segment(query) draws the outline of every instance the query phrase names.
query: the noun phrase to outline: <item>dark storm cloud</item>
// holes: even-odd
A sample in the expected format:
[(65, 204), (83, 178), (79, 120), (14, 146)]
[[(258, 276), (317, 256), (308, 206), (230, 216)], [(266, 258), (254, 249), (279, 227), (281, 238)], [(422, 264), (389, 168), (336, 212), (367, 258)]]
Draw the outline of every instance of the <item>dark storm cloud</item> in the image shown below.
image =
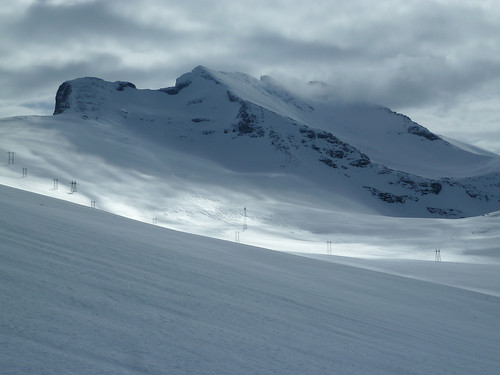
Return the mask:
[[(161, 32), (162, 36), (169, 38), (179, 36), (172, 30), (168, 30), (168, 22), (160, 26), (154, 24), (142, 25), (116, 12), (109, 6), (112, 2), (100, 1), (76, 3), (71, 5), (52, 5), (48, 3), (35, 3), (27, 8), (21, 19), (10, 25), (13, 35), (27, 41), (39, 41), (45, 43), (55, 43), (59, 40), (66, 40), (71, 39), (77, 43), (81, 43), (88, 38), (113, 38), (125, 41), (138, 38), (153, 38)], [(93, 39), (93, 42), (97, 42), (101, 39)]]
[[(105, 54), (88, 55), (86, 61), (77, 61), (68, 63), (60, 67), (47, 65), (40, 66), (34, 69), (24, 71), (23, 74), (13, 75), (8, 70), (0, 69), (1, 80), (3, 85), (10, 88), (10, 94), (18, 96), (24, 96), (30, 93), (46, 89), (55, 82), (62, 83), (63, 81), (75, 78), (74, 73), (76, 71), (80, 72), (85, 76), (92, 76), (92, 72), (97, 68), (102, 71), (102, 66), (111, 67), (117, 64), (119, 60), (116, 56)], [(50, 91), (58, 88), (50, 87)]]

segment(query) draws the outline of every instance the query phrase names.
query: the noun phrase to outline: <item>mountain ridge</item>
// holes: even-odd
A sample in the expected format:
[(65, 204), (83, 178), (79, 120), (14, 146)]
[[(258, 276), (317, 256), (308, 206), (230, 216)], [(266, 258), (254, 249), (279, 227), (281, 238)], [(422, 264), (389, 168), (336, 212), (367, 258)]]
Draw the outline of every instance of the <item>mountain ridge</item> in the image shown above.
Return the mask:
[[(341, 122), (347, 122), (346, 115), (350, 115), (351, 133), (357, 125), (360, 140), (353, 145), (336, 135), (334, 129), (326, 130), (324, 112), (316, 112), (318, 103), (309, 103), (279, 86), (269, 77), (263, 77), (259, 80), (246, 74), (216, 72), (201, 65), (177, 78), (175, 86), (156, 90), (138, 90), (131, 82), (119, 81), (111, 83), (95, 78), (85, 78), (62, 83), (56, 96), (56, 115), (71, 112), (83, 113), (83, 119), (93, 115), (118, 123), (131, 123), (134, 118), (146, 124), (135, 130), (136, 137), (149, 133), (149, 139), (160, 140), (168, 147), (186, 150), (236, 171), (255, 171), (302, 174), (322, 184), (335, 184), (337, 193), (349, 195), (351, 190), (358, 190), (354, 195), (365, 194), (392, 206), (419, 206), (425, 201), (421, 215), (459, 217), (485, 213), (500, 208), (498, 195), (494, 187), (500, 177), (497, 171), (477, 175), (451, 177), (446, 175), (425, 177), (381, 162), (377, 156), (373, 160), (370, 151), (377, 154), (372, 144), (366, 145), (367, 139), (380, 133), (407, 144), (430, 148), (434, 147), (471, 160), (485, 160), (489, 157), (469, 153), (454, 146), (404, 115), (396, 113), (385, 107), (361, 105), (349, 105), (345, 113), (340, 110), (346, 106), (333, 104), (333, 117), (338, 116)], [(387, 120), (380, 127), (358, 124), (376, 116)], [(382, 212), (400, 211), (399, 215), (408, 215), (404, 209), (391, 209)], [(168, 123), (160, 126), (151, 124), (166, 119)], [(130, 99), (118, 99), (128, 91)], [(148, 101), (140, 97), (141, 93), (148, 94)], [(333, 177), (329, 180), (321, 176), (328, 173)], [(241, 152), (236, 151), (231, 143), (236, 143)], [(457, 159), (455, 167), (460, 168), (461, 160)], [(311, 116), (318, 122), (307, 123)], [(318, 162), (325, 167), (310, 166)], [(260, 153), (266, 154), (263, 158), (256, 157)], [(149, 113), (149, 122), (144, 118)], [(196, 139), (201, 134), (204, 140)]]

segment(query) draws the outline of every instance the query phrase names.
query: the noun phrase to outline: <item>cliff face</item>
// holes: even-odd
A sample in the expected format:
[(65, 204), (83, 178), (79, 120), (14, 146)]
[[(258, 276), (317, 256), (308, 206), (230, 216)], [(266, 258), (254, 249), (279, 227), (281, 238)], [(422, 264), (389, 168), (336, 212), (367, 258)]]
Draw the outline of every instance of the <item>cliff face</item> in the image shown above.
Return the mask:
[(55, 103), (54, 115), (60, 114), (71, 107), (71, 103), (70, 101), (72, 89), (70, 82), (63, 82), (59, 87), (56, 94)]
[(127, 88), (136, 89), (136, 86), (132, 83), (123, 81), (107, 82), (101, 79), (93, 77), (86, 77), (64, 82), (58, 88), (55, 99), (55, 107), (53, 115), (57, 115), (70, 110), (78, 112), (83, 112), (94, 109), (100, 106), (100, 102), (105, 101), (105, 92), (114, 90), (119, 91), (123, 91)]

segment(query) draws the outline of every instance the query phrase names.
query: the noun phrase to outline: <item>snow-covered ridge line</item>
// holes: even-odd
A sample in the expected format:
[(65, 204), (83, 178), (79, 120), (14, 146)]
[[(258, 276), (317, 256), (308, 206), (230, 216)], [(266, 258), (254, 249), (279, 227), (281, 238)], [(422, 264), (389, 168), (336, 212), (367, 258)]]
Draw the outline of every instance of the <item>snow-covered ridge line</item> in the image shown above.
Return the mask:
[[(323, 102), (310, 102), (294, 95), (266, 76), (259, 80), (242, 73), (218, 72), (199, 66), (178, 78), (174, 87), (155, 90), (137, 90), (133, 84), (126, 82), (107, 82), (94, 78), (87, 78), (66, 82), (60, 88), (56, 97), (56, 112), (60, 115), (74, 113), (86, 119), (115, 124), (122, 133), (132, 130), (132, 137), (147, 138), (168, 147), (188, 152), (213, 161), (235, 171), (286, 172), (306, 178), (322, 185), (332, 183), (336, 186), (335, 193), (369, 204), (384, 214), (403, 216), (462, 217), (481, 214), (500, 209), (500, 196), (494, 186), (500, 182), (500, 157), (473, 153), (450, 144), (402, 114), (397, 114), (384, 107), (357, 104), (333, 103), (329, 107)], [(145, 123), (138, 128), (137, 121)], [(262, 158), (256, 157), (261, 152)]]

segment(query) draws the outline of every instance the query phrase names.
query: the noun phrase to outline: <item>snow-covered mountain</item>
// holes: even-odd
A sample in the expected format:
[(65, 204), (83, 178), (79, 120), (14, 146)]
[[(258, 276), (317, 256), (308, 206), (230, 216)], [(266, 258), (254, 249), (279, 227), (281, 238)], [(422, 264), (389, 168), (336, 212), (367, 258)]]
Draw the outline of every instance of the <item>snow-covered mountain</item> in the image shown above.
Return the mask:
[[(258, 80), (240, 73), (222, 73), (199, 67), (177, 79), (176, 87), (144, 91), (127, 82), (107, 82), (93, 77), (64, 82), (57, 92), (55, 115), (0, 119), (0, 149), (6, 158), (0, 165), (0, 343), (0, 369), (7, 374), (48, 373), (117, 373), (317, 374), (334, 373), (379, 374), (395, 373), (496, 374), (499, 367), (498, 341), (500, 238), (499, 173), (499, 156), (438, 136), (401, 115), (381, 107), (333, 102), (289, 92), (267, 76)], [(302, 255), (286, 254), (232, 242), (240, 242)], [(155, 225), (148, 225), (109, 213), (117, 214)], [(158, 226), (204, 235), (174, 232)]]
[(71, 116), (77, 114), (82, 118), (121, 127), (122, 136), (146, 140), (162, 147), (201, 157), (237, 173), (260, 173), (285, 174), (302, 178), (330, 192), (332, 197), (340, 197), (366, 205), (384, 214), (399, 216), (433, 216), (456, 217), (476, 215), (500, 209), (500, 160), (498, 156), (476, 154), (454, 146), (408, 118), (381, 107), (340, 103), (328, 103), (305, 99), (290, 93), (267, 76), (259, 80), (244, 74), (216, 72), (200, 66), (177, 79), (176, 86), (155, 91), (137, 90), (133, 84), (126, 82), (109, 83), (95, 78), (85, 78), (67, 82), (61, 85), (57, 93), (54, 114)]
[[(241, 239), (257, 245), (291, 249), (287, 240), (324, 242), (334, 237), (341, 243), (352, 243), (351, 230), (353, 222), (372, 233), (377, 226), (400, 227), (399, 216), (414, 221), (415, 233), (424, 238), (435, 226), (419, 218), (453, 218), (470, 217), (500, 210), (500, 156), (445, 140), (407, 118), (382, 107), (331, 101), (292, 93), (267, 76), (258, 80), (245, 74), (216, 72), (201, 66), (178, 78), (175, 86), (156, 90), (142, 90), (127, 82), (107, 82), (97, 78), (81, 78), (63, 83), (57, 92), (54, 116), (17, 117), (0, 120), (0, 149), (15, 153), (15, 164), (6, 163), (0, 176), (0, 183), (88, 205), (92, 201), (99, 208), (125, 216), (185, 231), (221, 238), (238, 238), (237, 231), (244, 231)], [(431, 235), (426, 247), (444, 246)], [(78, 194), (69, 194), (71, 181), (78, 182)], [(452, 230), (442, 237), (457, 240)], [(21, 178), (22, 167), (27, 168), (27, 177)], [(408, 239), (402, 233), (398, 241)]]

